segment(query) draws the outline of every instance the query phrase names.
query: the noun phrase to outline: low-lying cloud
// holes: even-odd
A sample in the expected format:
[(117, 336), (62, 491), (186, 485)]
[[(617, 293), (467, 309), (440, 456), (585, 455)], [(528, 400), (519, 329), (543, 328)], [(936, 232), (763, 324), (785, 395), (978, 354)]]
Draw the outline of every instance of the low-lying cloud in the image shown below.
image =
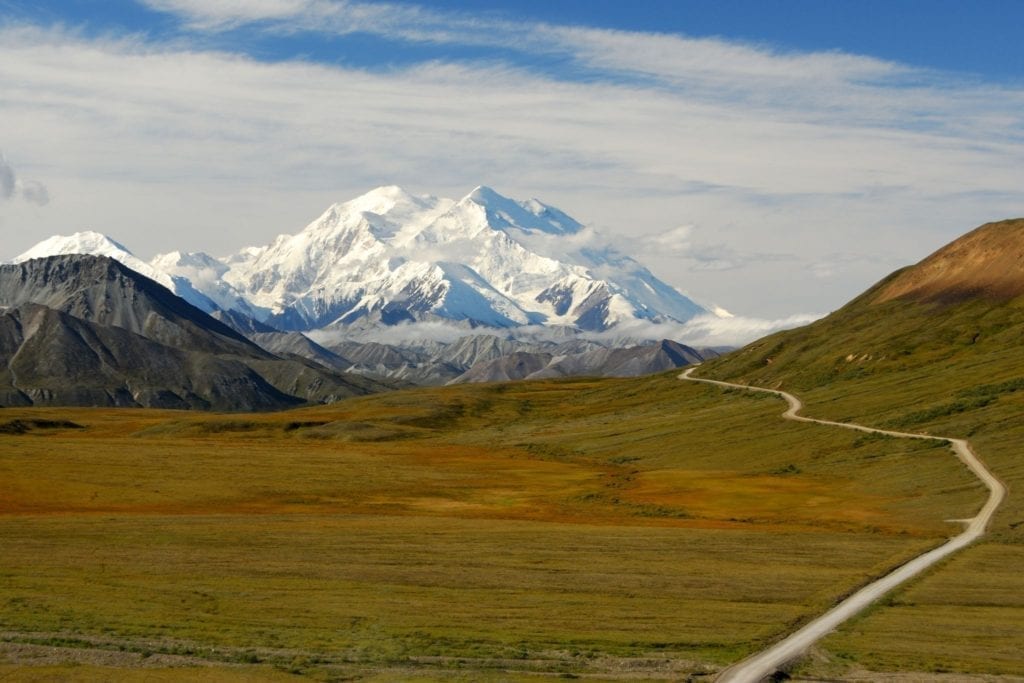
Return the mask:
[(820, 318), (821, 314), (799, 314), (779, 319), (766, 319), (738, 316), (727, 317), (710, 314), (696, 317), (686, 322), (659, 322), (640, 320), (627, 321), (601, 332), (578, 331), (568, 327), (534, 325), (506, 328), (470, 327), (464, 324), (440, 321), (407, 322), (391, 326), (339, 327), (310, 331), (305, 334), (318, 343), (326, 345), (336, 344), (343, 341), (374, 342), (400, 346), (407, 345), (415, 346), (430, 343), (448, 344), (468, 335), (490, 335), (526, 342), (563, 342), (575, 337), (591, 340), (607, 346), (623, 347), (668, 339), (693, 347), (740, 347), (769, 334), (806, 325)]
[(768, 319), (740, 316), (722, 316), (709, 314), (695, 317), (685, 322), (657, 322), (638, 320), (621, 323), (607, 331), (581, 333), (583, 337), (618, 346), (634, 343), (667, 339), (695, 347), (740, 347), (760, 338), (776, 332), (805, 325), (823, 317), (819, 314), (798, 314), (778, 319)]

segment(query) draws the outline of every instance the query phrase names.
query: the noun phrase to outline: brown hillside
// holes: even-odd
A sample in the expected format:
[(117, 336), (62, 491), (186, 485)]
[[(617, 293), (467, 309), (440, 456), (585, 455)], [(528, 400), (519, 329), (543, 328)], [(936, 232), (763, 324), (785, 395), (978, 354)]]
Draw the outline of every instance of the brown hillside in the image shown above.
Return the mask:
[(1024, 219), (1013, 219), (983, 225), (937, 251), (916, 265), (900, 273), (883, 287), (873, 302), (879, 303), (895, 299), (945, 302), (949, 303), (976, 298), (1008, 300), (1024, 294)]

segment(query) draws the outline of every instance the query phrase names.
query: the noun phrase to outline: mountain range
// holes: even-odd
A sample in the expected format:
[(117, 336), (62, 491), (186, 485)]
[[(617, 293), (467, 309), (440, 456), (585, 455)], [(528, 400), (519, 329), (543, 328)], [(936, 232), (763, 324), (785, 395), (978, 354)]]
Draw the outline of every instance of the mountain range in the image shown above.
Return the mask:
[[(480, 186), (460, 200), (412, 195), (393, 185), (332, 206), (302, 231), (219, 259), (201, 252), (159, 254), (147, 263), (112, 238), (90, 231), (44, 240), (0, 268), (0, 299), (7, 384), (2, 404), (132, 405), (239, 410), (279, 408), (306, 402), (322, 402), (403, 384), (436, 384), (582, 375), (625, 376), (657, 372), (718, 355), (718, 349), (694, 349), (669, 340), (599, 338), (620, 324), (638, 321), (679, 323), (709, 312), (657, 278), (637, 262), (600, 241), (593, 232), (563, 212), (536, 199), (520, 202)], [(420, 324), (444, 334), (410, 339), (405, 333)]]
[[(622, 376), (650, 373), (718, 355), (719, 349), (695, 349), (663, 339), (635, 339), (613, 333), (623, 322), (679, 323), (710, 312), (661, 281), (633, 259), (602, 243), (594, 232), (560, 210), (536, 200), (517, 201), (480, 186), (460, 200), (414, 195), (391, 185), (332, 206), (299, 233), (282, 235), (266, 246), (246, 248), (220, 259), (201, 252), (170, 252), (144, 262), (121, 243), (91, 230), (44, 240), (12, 260), (40, 280), (29, 289), (37, 293), (50, 284), (57, 292), (78, 284), (63, 282), (71, 273), (71, 262), (48, 260), (77, 254), (108, 258), (163, 287), (202, 313), (208, 336), (148, 339), (188, 352), (223, 353), (210, 345), (230, 331), (234, 343), (246, 342), (273, 356), (309, 364), (333, 373), (419, 384), (435, 384), (576, 375)], [(93, 320), (94, 308), (55, 309), (90, 323), (141, 330), (117, 317)], [(23, 297), (11, 282), (6, 296), (11, 302), (51, 304), (48, 296)], [(422, 327), (430, 330), (427, 339), (407, 334)]]
[(99, 233), (87, 232), (47, 239), (15, 258), (14, 262), (62, 254), (106, 255), (157, 281), (202, 310), (241, 315), (279, 330), (293, 331), (362, 329), (416, 322), (440, 322), (464, 328), (508, 329), (524, 326), (564, 326), (581, 331), (606, 331), (625, 321), (682, 322), (710, 312), (666, 284), (633, 259), (600, 242), (595, 233), (561, 211), (538, 200), (516, 201), (481, 186), (459, 200), (414, 195), (391, 185), (332, 206), (299, 233), (281, 235), (267, 245), (246, 248), (220, 259), (201, 252), (170, 252), (144, 263), (119, 243)]

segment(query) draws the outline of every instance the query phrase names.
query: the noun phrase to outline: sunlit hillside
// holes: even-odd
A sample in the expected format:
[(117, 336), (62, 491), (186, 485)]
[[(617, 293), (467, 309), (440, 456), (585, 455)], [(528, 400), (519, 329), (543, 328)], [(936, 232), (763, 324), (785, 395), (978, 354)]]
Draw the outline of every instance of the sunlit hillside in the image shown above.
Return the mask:
[(787, 389), (805, 398), (807, 415), (969, 439), (993, 472), (1007, 484), (1010, 494), (994, 520), (989, 538), (898, 593), (890, 601), (823, 643), (834, 663), (820, 671), (844, 670), (841, 663), (852, 661), (882, 670), (935, 670), (983, 673), (1024, 673), (1024, 613), (1019, 568), (1024, 558), (1024, 419), (1024, 224), (1024, 219), (985, 225), (914, 266), (895, 273), (831, 316), (804, 328), (774, 335), (701, 368), (700, 375)]

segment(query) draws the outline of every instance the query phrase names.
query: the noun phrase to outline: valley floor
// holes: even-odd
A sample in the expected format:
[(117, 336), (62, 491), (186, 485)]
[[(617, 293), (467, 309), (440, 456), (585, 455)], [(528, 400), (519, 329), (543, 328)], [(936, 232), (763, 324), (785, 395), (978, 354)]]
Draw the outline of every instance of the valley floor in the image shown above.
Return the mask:
[(705, 678), (818, 614), (847, 593), (957, 531), (948, 519), (972, 516), (986, 496), (984, 488), (942, 447), (781, 421), (779, 400), (679, 383), (672, 374), (638, 380), (575, 380), (404, 391), (281, 414), (221, 415), (152, 411), (4, 410), (0, 422), (25, 426), (0, 435), (0, 675), (29, 680), (73, 670), (75, 679), (103, 678), (110, 665), (161, 679), (208, 670), (162, 668), (200, 665), (241, 680), (302, 675), (323, 680), (515, 680), (554, 675), (611, 680)]

